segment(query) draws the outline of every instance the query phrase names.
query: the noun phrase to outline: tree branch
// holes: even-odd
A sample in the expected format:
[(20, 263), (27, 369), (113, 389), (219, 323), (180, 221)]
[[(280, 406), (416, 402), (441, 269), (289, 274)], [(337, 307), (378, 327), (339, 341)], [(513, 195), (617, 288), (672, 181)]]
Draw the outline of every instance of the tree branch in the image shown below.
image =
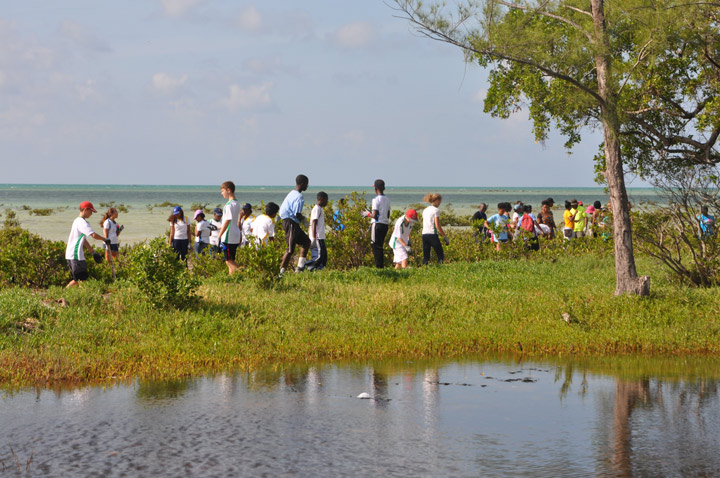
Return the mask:
[(542, 5), (537, 8), (533, 8), (520, 5), (502, 0), (495, 0), (496, 3), (506, 6), (509, 8), (525, 11), (530, 11), (534, 13), (558, 20), (571, 26), (584, 35), (593, 44), (593, 38), (591, 34), (583, 29), (582, 26), (575, 22), (562, 16), (553, 14), (542, 10), (545, 4)]
[[(542, 65), (532, 60), (524, 58), (516, 57), (512, 55), (500, 52), (494, 49), (479, 49), (470, 44), (460, 41), (446, 33), (423, 22), (419, 19), (420, 16), (416, 10), (411, 11), (400, 2), (400, 0), (396, 0), (399, 6), (398, 10), (405, 14), (404, 19), (415, 25), (417, 32), (429, 38), (438, 41), (444, 42), (458, 47), (467, 53), (469, 52), (482, 56), (488, 56), (495, 59), (504, 60), (533, 67), (546, 74), (552, 77), (566, 82), (576, 87), (596, 99), (601, 107), (605, 108), (605, 101), (599, 94), (577, 80), (569, 76)], [(505, 3), (501, 0), (494, 0), (500, 3)]]

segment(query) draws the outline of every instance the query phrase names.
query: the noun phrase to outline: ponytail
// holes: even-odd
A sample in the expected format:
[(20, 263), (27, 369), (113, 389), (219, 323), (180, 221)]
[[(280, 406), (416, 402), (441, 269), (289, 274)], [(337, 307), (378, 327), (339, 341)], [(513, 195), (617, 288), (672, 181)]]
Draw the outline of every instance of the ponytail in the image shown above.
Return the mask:
[(104, 228), (105, 221), (111, 217), (112, 215), (117, 213), (116, 209), (112, 207), (110, 207), (107, 211), (102, 217), (100, 223), (101, 227)]

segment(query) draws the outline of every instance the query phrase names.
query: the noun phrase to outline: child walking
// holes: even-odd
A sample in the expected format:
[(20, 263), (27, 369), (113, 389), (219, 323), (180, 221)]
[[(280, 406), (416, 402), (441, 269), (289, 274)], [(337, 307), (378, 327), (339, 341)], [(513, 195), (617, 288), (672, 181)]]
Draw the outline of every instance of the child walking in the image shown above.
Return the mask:
[(282, 226), (285, 233), (287, 245), (287, 249), (281, 261), (280, 276), (284, 274), (285, 270), (288, 265), (293, 254), (296, 245), (300, 245), (300, 255), (298, 259), (297, 272), (303, 271), (305, 267), (307, 250), (310, 248), (310, 240), (308, 236), (300, 227), (300, 222), (306, 222), (302, 212), (304, 205), (304, 198), (302, 194), (307, 188), (309, 184), (309, 180), (307, 176), (301, 174), (296, 177), (296, 187), (291, 191), (287, 195), (280, 207), (279, 214), (282, 221)]
[(222, 225), (219, 233), (220, 241), (220, 247), (223, 252), (225, 262), (228, 268), (228, 272), (231, 276), (239, 267), (235, 261), (237, 248), (241, 241), (241, 232), (238, 226), (240, 215), (240, 206), (235, 196), (235, 184), (231, 181), (227, 181), (221, 184), (221, 194), (227, 201), (224, 207), (222, 217)]
[(279, 210), (279, 206), (273, 202), (269, 202), (265, 207), (265, 213), (257, 217), (253, 222), (252, 235), (255, 236), (257, 245), (264, 246), (270, 242), (274, 242), (275, 238), (275, 219)]
[(171, 224), (169, 239), (169, 244), (173, 249), (182, 261), (186, 261), (189, 244), (190, 230), (190, 226), (186, 223), (183, 210), (180, 206), (175, 206), (168, 220)]
[(439, 207), (442, 201), (442, 195), (431, 193), (424, 196), (424, 201), (431, 204), (422, 211), (423, 221), (422, 237), (423, 253), (423, 265), (428, 265), (431, 252), (431, 248), (435, 250), (439, 264), (444, 261), (444, 254), (442, 245), (439, 238), (439, 234), (443, 236), (445, 244), (449, 246), (449, 239), (440, 225), (439, 216)]
[(403, 269), (407, 268), (409, 254), (411, 253), (410, 234), (416, 221), (418, 220), (417, 212), (413, 209), (408, 209), (405, 215), (396, 220), (393, 233), (390, 239), (390, 245), (394, 253), (394, 263), (395, 269)]
[(110, 261), (110, 256), (112, 255), (113, 260), (118, 257), (119, 251), (119, 241), (118, 237), (124, 228), (123, 226), (118, 226), (116, 222), (118, 216), (118, 212), (116, 208), (110, 207), (106, 213), (102, 217), (100, 224), (103, 229), (105, 238), (110, 240), (110, 244), (106, 246), (105, 255), (106, 260)]
[(371, 218), (371, 244), (376, 268), (384, 268), (384, 253), (383, 248), (385, 239), (388, 231), (391, 208), (389, 198), (384, 195), (385, 183), (381, 178), (374, 181), (374, 187), (376, 195), (371, 204), (371, 211), (365, 211), (364, 215)]
[(197, 209), (194, 214), (194, 220), (196, 221), (194, 250), (196, 255), (204, 254), (204, 249), (208, 247), (210, 243), (210, 224), (206, 221), (204, 212), (200, 209)]
[(104, 242), (107, 247), (110, 243), (110, 239), (101, 236), (95, 233), (87, 220), (96, 211), (91, 202), (85, 201), (80, 204), (80, 211), (79, 215), (73, 222), (67, 244), (65, 257), (67, 261), (71, 274), (71, 281), (67, 284), (66, 288), (77, 286), (80, 282), (88, 279), (88, 271), (84, 253), (85, 248), (91, 253), (96, 262), (102, 262), (102, 255), (94, 251), (85, 238), (90, 237)]
[(322, 270), (327, 264), (327, 250), (325, 242), (325, 224), (324, 209), (328, 203), (328, 193), (321, 191), (317, 193), (316, 199), (317, 201), (311, 212), (311, 219), (310, 232), (309, 236), (311, 241), (311, 259), (312, 264), (308, 263), (306, 265), (309, 270)]
[(491, 242), (496, 244), (496, 250), (499, 251), (502, 243), (507, 243), (509, 239), (508, 229), (508, 225), (510, 221), (508, 214), (511, 208), (510, 202), (502, 202), (497, 204), (498, 213), (490, 217), (487, 221), (488, 227), (491, 233)]

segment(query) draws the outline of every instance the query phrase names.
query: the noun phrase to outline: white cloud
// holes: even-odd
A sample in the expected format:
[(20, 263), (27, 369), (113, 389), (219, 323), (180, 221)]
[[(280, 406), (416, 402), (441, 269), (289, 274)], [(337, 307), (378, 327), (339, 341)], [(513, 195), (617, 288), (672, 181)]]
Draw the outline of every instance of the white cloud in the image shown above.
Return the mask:
[(152, 80), (152, 84), (155, 89), (161, 93), (165, 94), (169, 94), (173, 92), (178, 88), (184, 85), (187, 81), (189, 75), (183, 75), (178, 77), (174, 77), (167, 73), (161, 72), (153, 74)]
[(240, 109), (252, 109), (268, 105), (272, 102), (269, 90), (273, 86), (269, 81), (258, 85), (252, 85), (246, 88), (241, 87), (240, 85), (234, 84), (229, 87), (230, 91), (229, 97), (222, 100), (222, 104), (227, 108), (232, 111)]
[(170, 16), (176, 17), (184, 15), (187, 11), (203, 1), (204, 0), (160, 0), (160, 4), (161, 3), (166, 14)]
[(259, 31), (263, 25), (263, 20), (261, 15), (255, 7), (251, 5), (239, 13), (235, 21), (236, 26), (244, 31), (253, 32)]
[(373, 26), (366, 22), (362, 22), (358, 21), (344, 25), (334, 32), (331, 36), (331, 40), (336, 44), (342, 47), (349, 48), (359, 48), (367, 46), (373, 42), (375, 35), (375, 30)]

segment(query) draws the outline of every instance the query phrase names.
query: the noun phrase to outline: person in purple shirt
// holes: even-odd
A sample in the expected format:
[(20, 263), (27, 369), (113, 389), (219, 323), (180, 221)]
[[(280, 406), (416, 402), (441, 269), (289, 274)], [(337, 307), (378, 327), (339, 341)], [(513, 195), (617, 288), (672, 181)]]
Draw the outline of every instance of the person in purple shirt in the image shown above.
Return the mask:
[(306, 191), (309, 184), (309, 180), (307, 176), (301, 174), (296, 177), (296, 185), (295, 189), (289, 192), (280, 207), (279, 214), (282, 221), (282, 226), (285, 233), (287, 248), (281, 262), (280, 275), (282, 277), (287, 267), (294, 252), (296, 244), (300, 246), (300, 256), (298, 260), (297, 272), (304, 270), (306, 261), (306, 255), (311, 243), (309, 236), (300, 228), (300, 223), (306, 221), (302, 213), (304, 205), (304, 199), (302, 192)]

